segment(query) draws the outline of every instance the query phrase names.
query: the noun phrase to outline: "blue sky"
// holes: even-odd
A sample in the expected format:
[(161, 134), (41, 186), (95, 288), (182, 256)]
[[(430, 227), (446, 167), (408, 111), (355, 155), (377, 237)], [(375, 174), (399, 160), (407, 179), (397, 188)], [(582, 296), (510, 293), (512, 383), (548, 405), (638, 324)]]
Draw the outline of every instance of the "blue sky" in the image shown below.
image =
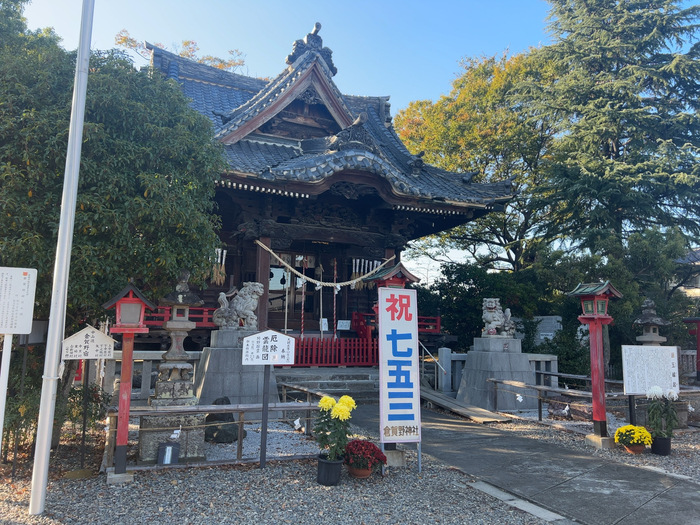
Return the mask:
[[(549, 5), (543, 0), (354, 0), (343, 2), (328, 0), (197, 0), (95, 0), (92, 49), (108, 49), (114, 46), (114, 37), (122, 29), (127, 29), (133, 38), (162, 44), (172, 50), (184, 39), (196, 40), (200, 48), (200, 55), (227, 56), (227, 50), (236, 48), (245, 54), (246, 66), (242, 73), (254, 76), (273, 77), (281, 72), (294, 41), (305, 36), (317, 21), (322, 24), (321, 35), (325, 46), (331, 48), (338, 73), (334, 80), (343, 93), (355, 95), (391, 95), (392, 114), (414, 100), (428, 99), (434, 100), (449, 92), (452, 80), (460, 73), (461, 58), (518, 53), (549, 42), (545, 23)], [(74, 50), (78, 43), (82, 0), (33, 0), (24, 11), (30, 29), (53, 27), (67, 49)]]

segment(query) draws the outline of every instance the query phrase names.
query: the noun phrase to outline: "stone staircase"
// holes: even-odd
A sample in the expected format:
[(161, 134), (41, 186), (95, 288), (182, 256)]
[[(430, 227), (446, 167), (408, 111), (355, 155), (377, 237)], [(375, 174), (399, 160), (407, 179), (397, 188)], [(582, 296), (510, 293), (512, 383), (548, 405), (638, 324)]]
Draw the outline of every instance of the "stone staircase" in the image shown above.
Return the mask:
[[(343, 395), (349, 395), (359, 402), (378, 402), (379, 386), (379, 371), (377, 367), (350, 367), (346, 368), (326, 367), (307, 368), (295, 367), (291, 368), (275, 368), (275, 373), (278, 389), (281, 395), (280, 383), (285, 383), (299, 385), (314, 391), (319, 391), (337, 398)], [(287, 394), (299, 399), (306, 400), (306, 394), (297, 393)]]

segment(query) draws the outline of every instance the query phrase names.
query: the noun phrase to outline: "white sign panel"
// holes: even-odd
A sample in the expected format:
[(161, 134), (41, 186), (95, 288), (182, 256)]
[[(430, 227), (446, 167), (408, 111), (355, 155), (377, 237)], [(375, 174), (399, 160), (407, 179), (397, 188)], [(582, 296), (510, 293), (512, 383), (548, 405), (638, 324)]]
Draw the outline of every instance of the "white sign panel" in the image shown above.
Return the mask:
[(67, 360), (96, 359), (112, 359), (115, 340), (92, 326), (87, 327), (73, 335), (63, 340), (62, 353), (62, 359)]
[(417, 295), (415, 290), (392, 288), (379, 288), (378, 319), (380, 386), (380, 439), (382, 443), (421, 442), (419, 355)]
[(624, 393), (628, 395), (645, 395), (652, 386), (660, 386), (664, 392), (672, 389), (677, 395), (679, 387), (678, 347), (664, 346), (630, 345), (622, 345), (622, 354), (624, 389)]
[(20, 268), (0, 267), (0, 334), (30, 334), (32, 330), (32, 323), (37, 276), (37, 270)]
[(294, 364), (294, 355), (295, 343), (294, 338), (271, 330), (268, 330), (254, 335), (243, 338), (243, 348), (242, 365), (290, 365)]

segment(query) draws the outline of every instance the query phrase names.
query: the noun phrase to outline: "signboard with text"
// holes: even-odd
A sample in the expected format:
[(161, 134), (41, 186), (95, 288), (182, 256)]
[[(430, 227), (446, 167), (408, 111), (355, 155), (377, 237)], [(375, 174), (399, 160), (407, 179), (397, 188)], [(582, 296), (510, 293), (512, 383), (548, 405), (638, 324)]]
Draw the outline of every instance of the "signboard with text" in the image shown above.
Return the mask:
[(37, 276), (37, 269), (31, 269), (8, 267), (0, 267), (0, 334), (30, 334), (32, 330), (32, 323)]
[(254, 335), (243, 338), (242, 365), (293, 365), (295, 344), (294, 338), (271, 330), (268, 330)]
[(378, 288), (378, 334), (380, 382), (380, 439), (382, 443), (421, 442), (420, 386), (417, 299), (416, 290), (393, 288)]
[(73, 335), (63, 340), (62, 353), (62, 359), (67, 360), (98, 359), (112, 359), (115, 340), (92, 326), (88, 325), (87, 327)]
[(624, 391), (625, 395), (645, 395), (652, 386), (659, 386), (665, 392), (672, 390), (677, 394), (679, 390), (679, 384), (678, 346), (622, 345), (622, 356)]

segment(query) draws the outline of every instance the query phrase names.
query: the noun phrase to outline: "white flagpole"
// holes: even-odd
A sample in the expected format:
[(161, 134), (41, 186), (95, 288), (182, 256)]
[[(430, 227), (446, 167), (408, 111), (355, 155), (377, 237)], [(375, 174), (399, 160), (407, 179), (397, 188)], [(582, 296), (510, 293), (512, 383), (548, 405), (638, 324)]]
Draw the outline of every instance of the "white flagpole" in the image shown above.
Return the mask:
[(44, 371), (38, 423), (34, 466), (32, 480), (29, 514), (41, 514), (44, 510), (48, 477), (50, 450), (58, 377), (58, 366), (65, 326), (65, 312), (67, 301), (67, 291), (77, 195), (87, 85), (94, 6), (94, 0), (83, 0), (80, 36), (77, 58), (71, 114), (60, 219), (57, 244)]

